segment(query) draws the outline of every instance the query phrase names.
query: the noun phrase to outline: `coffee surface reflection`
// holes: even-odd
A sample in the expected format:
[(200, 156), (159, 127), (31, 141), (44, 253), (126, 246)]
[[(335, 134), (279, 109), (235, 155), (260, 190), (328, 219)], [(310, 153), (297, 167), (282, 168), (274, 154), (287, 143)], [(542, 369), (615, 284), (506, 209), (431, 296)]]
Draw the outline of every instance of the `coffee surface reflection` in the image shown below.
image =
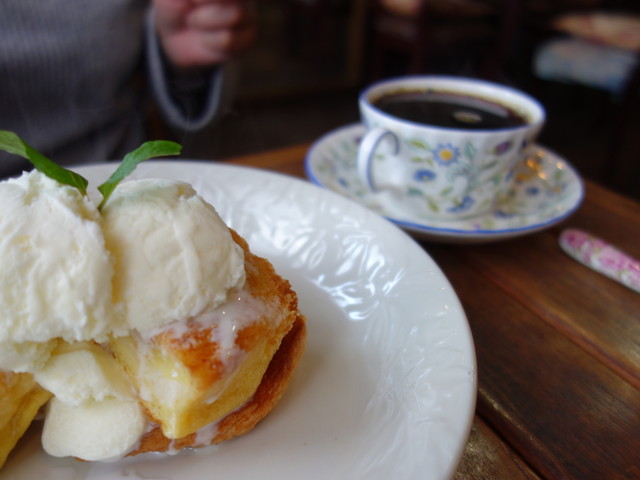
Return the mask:
[(528, 124), (527, 118), (508, 106), (478, 97), (454, 93), (426, 90), (419, 91), (407, 91), (388, 93), (373, 102), (376, 107), (386, 113), (395, 117), (420, 124), (448, 128), (471, 130), (488, 130), (514, 128)]

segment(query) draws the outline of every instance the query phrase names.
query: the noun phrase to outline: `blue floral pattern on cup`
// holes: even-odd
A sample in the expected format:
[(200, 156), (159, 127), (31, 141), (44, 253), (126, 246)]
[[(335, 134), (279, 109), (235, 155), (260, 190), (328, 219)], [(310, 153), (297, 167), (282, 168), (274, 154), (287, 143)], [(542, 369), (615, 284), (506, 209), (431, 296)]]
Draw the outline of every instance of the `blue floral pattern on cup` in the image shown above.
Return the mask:
[(448, 166), (454, 164), (459, 160), (460, 156), (459, 149), (454, 146), (450, 143), (445, 144), (439, 144), (433, 152), (433, 156), (438, 164)]
[[(503, 183), (507, 186), (513, 174), (511, 166), (507, 169), (495, 175), (486, 175), (486, 172), (494, 170), (499, 161), (499, 157), (510, 152), (514, 144), (512, 140), (503, 141), (486, 149), (489, 154), (484, 154), (483, 149), (469, 140), (457, 147), (450, 142), (439, 143), (433, 148), (418, 138), (412, 138), (403, 146), (412, 151), (412, 162), (415, 167), (412, 178), (417, 182), (430, 182), (435, 180), (439, 175), (433, 167), (437, 165), (447, 167), (443, 174), (448, 185), (454, 184), (458, 179), (467, 186), (461, 190), (455, 191), (452, 186), (448, 186), (436, 192), (437, 198), (410, 184), (406, 186), (405, 193), (407, 197), (422, 197), (431, 212), (438, 213), (443, 210), (450, 214), (459, 215), (463, 214), (478, 205), (472, 193), (484, 188), (494, 188)], [(394, 161), (383, 154), (379, 154), (378, 161)], [(443, 199), (448, 199), (448, 206), (442, 207)]]
[(433, 180), (436, 176), (435, 172), (433, 170), (425, 169), (420, 169), (415, 171), (414, 178), (416, 180), (422, 182)]
[[(528, 146), (528, 141), (524, 136), (524, 132), (503, 133), (491, 144), (484, 138), (458, 136), (458, 142), (448, 141), (435, 142), (432, 146), (425, 138), (415, 136), (404, 139), (397, 137), (400, 147), (410, 159), (411, 169), (408, 177), (411, 181), (405, 182), (402, 193), (398, 186), (394, 187), (397, 198), (408, 198), (418, 213), (428, 219), (433, 215), (457, 218), (474, 215), (478, 212), (488, 210), (496, 198), (501, 198), (510, 187), (513, 180), (514, 168), (521, 154)], [(376, 163), (378, 167), (388, 163), (387, 171), (392, 172), (394, 162), (398, 162), (394, 154), (379, 148), (376, 152)], [(383, 183), (387, 175), (382, 175)], [(433, 185), (428, 190), (425, 185)]]
[[(503, 197), (515, 181), (513, 173), (514, 166), (522, 157), (529, 144), (534, 141), (544, 122), (544, 108), (534, 99), (509, 87), (479, 80), (437, 76), (416, 76), (381, 81), (364, 90), (359, 99), (361, 118), (367, 131), (359, 148), (356, 169), (365, 187), (373, 193), (385, 192), (399, 208), (409, 210), (426, 219), (455, 219), (468, 218), (490, 211), (497, 200)], [(514, 128), (477, 129), (441, 127), (409, 121), (388, 114), (378, 108), (376, 102), (381, 96), (406, 91), (427, 91), (432, 89), (474, 96), (516, 109), (529, 120)]]

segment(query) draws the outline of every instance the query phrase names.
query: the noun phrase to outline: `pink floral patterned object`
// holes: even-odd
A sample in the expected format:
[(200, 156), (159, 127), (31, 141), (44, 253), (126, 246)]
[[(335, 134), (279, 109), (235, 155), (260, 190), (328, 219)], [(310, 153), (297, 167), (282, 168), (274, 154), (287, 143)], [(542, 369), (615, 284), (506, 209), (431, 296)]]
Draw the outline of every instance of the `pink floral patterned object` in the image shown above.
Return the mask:
[(640, 293), (640, 262), (602, 240), (582, 231), (573, 229), (568, 229), (562, 232), (559, 242), (561, 247), (566, 253), (586, 266), (615, 280), (635, 291)]

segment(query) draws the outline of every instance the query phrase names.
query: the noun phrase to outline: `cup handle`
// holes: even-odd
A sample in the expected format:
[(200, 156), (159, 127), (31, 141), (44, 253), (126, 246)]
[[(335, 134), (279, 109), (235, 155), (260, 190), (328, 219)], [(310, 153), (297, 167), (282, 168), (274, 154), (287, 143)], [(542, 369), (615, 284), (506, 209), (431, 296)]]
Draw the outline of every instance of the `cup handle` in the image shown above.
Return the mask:
[(367, 187), (373, 191), (379, 190), (375, 185), (373, 179), (371, 165), (376, 150), (380, 142), (387, 136), (393, 141), (393, 155), (397, 155), (399, 148), (399, 142), (397, 137), (393, 132), (381, 127), (377, 127), (368, 131), (362, 140), (358, 149), (357, 166), (357, 170), (358, 174)]

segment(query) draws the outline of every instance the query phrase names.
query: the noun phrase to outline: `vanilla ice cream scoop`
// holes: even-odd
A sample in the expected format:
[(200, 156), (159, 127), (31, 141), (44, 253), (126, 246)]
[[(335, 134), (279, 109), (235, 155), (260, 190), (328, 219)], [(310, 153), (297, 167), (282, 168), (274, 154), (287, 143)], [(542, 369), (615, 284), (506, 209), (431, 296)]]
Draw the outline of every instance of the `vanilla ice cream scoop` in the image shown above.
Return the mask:
[(62, 185), (36, 170), (0, 183), (0, 262), (2, 270), (0, 277), (0, 310), (2, 314), (2, 327), (0, 331), (0, 343), (46, 342), (56, 337), (71, 341), (106, 338), (106, 334), (121, 327), (111, 321), (112, 313), (111, 281), (113, 274), (111, 259), (106, 249), (100, 223), (100, 215), (95, 205), (75, 188)]
[(203, 200), (190, 185), (177, 181), (161, 179), (144, 179), (120, 184), (102, 210), (102, 225), (107, 247), (115, 259), (113, 289), (114, 299), (129, 327), (144, 332), (173, 322), (192, 319), (226, 301), (230, 289), (244, 284), (245, 278), (243, 250), (232, 240), (230, 232), (213, 207)]

